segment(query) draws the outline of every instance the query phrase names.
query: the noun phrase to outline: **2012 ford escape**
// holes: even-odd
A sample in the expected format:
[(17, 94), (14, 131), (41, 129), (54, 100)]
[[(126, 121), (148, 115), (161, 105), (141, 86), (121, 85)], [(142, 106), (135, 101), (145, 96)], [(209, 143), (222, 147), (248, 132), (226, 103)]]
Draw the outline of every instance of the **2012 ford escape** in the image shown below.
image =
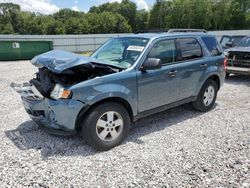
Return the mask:
[(224, 82), (226, 62), (222, 53), (222, 49), (214, 37), (205, 33), (189, 33), (155, 34), (135, 34), (122, 37), (112, 38), (89, 57), (85, 57), (76, 54), (63, 51), (52, 51), (36, 56), (30, 62), (39, 68), (35, 78), (24, 84), (14, 84), (10, 85), (20, 94), (25, 109), (33, 121), (40, 125), (48, 128), (57, 134), (73, 134), (79, 129), (88, 144), (99, 150), (108, 150), (120, 144), (126, 138), (131, 124), (140, 118), (172, 107), (191, 102), (195, 109), (204, 112), (210, 110), (214, 105), (218, 91)]

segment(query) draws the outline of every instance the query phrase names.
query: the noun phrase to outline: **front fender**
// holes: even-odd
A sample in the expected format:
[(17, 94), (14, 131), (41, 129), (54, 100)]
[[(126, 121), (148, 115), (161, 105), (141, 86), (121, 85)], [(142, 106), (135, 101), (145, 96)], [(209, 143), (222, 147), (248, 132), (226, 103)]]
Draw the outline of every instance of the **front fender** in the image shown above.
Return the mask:
[(128, 102), (130, 105), (132, 109), (133, 113), (133, 115), (136, 115), (137, 113), (136, 107), (137, 105), (137, 101), (135, 93), (128, 88), (127, 88), (124, 86), (117, 84), (103, 84), (105, 85), (100, 85), (93, 88), (95, 95), (90, 95), (86, 97), (86, 101), (90, 106), (96, 103), (105, 99), (112, 98), (120, 98)]
[(88, 82), (83, 82), (76, 85), (71, 88), (73, 92), (73, 98), (82, 102), (90, 106), (91, 106), (96, 103), (105, 99), (112, 98), (120, 98), (128, 102), (133, 112), (133, 115), (137, 115), (137, 95), (136, 78), (134, 72), (125, 72), (123, 73), (119, 73), (116, 75), (111, 75), (106, 77), (102, 77), (87, 81)]

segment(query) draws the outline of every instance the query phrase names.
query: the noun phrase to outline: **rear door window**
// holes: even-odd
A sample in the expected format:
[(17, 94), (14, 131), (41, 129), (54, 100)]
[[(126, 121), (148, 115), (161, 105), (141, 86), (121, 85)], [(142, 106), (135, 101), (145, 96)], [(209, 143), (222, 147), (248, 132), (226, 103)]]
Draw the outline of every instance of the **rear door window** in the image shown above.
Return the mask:
[(222, 54), (222, 50), (221, 47), (217, 41), (215, 37), (202, 37), (202, 39), (206, 46), (212, 56), (218, 56)]
[(194, 38), (180, 38), (176, 40), (177, 50), (177, 59), (178, 61), (194, 59), (202, 57), (202, 49), (198, 41)]

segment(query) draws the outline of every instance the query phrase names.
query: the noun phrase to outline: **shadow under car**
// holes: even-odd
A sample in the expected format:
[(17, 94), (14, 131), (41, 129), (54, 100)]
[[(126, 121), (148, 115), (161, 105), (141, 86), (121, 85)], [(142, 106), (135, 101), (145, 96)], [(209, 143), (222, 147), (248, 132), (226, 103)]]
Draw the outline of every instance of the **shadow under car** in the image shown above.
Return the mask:
[[(13, 142), (18, 149), (23, 150), (27, 150), (34, 149), (40, 151), (43, 159), (47, 159), (52, 156), (73, 156), (78, 155), (85, 156), (94, 155), (99, 152), (96, 151), (86, 144), (79, 134), (72, 136), (58, 136), (47, 133), (44, 128), (39, 126), (34, 122), (30, 120), (23, 123), (13, 130), (5, 131), (6, 136)], [(191, 118), (194, 118), (203, 114), (203, 113), (192, 110), (191, 104), (186, 104), (181, 106), (174, 108), (149, 116), (138, 121), (134, 123), (131, 129), (130, 133), (128, 137), (123, 144), (125, 144), (129, 142), (133, 142), (137, 144), (144, 144), (144, 142), (140, 140), (140, 137), (155, 132), (160, 131), (164, 129)]]

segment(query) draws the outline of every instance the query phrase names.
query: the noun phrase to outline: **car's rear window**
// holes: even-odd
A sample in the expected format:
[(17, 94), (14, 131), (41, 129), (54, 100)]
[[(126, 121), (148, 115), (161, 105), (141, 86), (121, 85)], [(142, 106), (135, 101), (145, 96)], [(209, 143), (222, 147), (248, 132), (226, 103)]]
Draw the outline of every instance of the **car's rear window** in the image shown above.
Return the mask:
[(218, 42), (217, 41), (215, 37), (202, 37), (202, 39), (206, 46), (212, 56), (218, 56), (222, 54), (222, 49)]

